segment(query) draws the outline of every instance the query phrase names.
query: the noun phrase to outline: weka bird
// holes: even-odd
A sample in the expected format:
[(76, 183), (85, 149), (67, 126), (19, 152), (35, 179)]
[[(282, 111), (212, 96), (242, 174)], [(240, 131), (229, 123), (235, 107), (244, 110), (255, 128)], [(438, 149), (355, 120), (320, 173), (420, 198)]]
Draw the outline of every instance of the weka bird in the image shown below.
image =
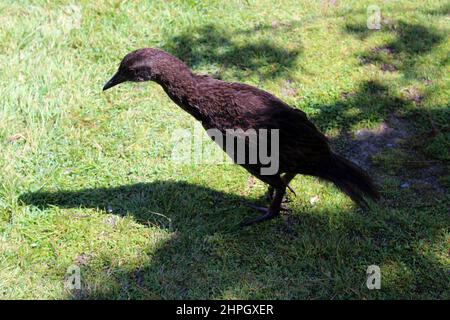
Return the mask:
[(280, 213), (283, 198), (291, 180), (298, 174), (315, 176), (334, 183), (341, 190), (362, 207), (368, 205), (364, 197), (378, 199), (379, 195), (368, 174), (352, 162), (332, 152), (326, 138), (307, 118), (305, 113), (288, 105), (268, 92), (246, 84), (226, 82), (214, 79), (208, 76), (195, 74), (179, 59), (161, 50), (153, 48), (143, 48), (127, 54), (122, 61), (117, 72), (104, 86), (103, 91), (126, 81), (139, 82), (151, 80), (157, 82), (174, 102), (202, 123), (205, 129), (215, 128), (224, 134), (227, 129), (264, 129), (268, 130), (279, 129), (279, 164), (277, 172), (269, 175), (261, 174), (261, 162), (240, 164), (252, 174), (269, 185), (272, 201), (269, 208), (254, 207), (264, 214), (243, 224), (248, 225), (275, 217)]

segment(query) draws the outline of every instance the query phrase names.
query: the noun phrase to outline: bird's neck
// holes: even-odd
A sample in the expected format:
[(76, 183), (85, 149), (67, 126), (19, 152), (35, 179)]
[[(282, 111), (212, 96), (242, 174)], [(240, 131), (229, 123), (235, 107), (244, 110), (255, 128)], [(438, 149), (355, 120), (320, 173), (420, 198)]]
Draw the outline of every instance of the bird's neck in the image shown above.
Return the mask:
[(197, 76), (183, 63), (178, 64), (161, 65), (155, 78), (155, 82), (161, 85), (169, 97), (178, 105), (193, 116), (198, 120), (202, 120), (201, 110), (199, 108), (197, 102)]

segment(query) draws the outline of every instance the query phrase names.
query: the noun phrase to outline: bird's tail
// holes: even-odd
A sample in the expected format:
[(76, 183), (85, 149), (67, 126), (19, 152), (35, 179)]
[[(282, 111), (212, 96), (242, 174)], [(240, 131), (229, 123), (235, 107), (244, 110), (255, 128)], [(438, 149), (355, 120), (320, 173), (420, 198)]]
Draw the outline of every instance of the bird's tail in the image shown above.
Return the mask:
[(366, 197), (370, 198), (375, 201), (379, 199), (379, 194), (370, 176), (362, 169), (352, 162), (336, 154), (332, 154), (331, 165), (320, 176), (323, 178), (332, 182), (342, 191), (346, 194), (359, 205), (367, 208), (368, 204), (365, 198)]

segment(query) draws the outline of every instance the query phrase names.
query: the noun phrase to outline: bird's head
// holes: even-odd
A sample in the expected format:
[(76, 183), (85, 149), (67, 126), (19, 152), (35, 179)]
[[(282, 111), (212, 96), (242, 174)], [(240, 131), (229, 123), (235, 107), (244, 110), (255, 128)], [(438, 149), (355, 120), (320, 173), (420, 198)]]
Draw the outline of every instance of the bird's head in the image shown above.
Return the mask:
[(151, 48), (143, 48), (131, 52), (124, 57), (115, 75), (104, 85), (103, 90), (106, 90), (123, 82), (129, 81), (134, 82), (140, 82), (152, 80), (155, 80), (156, 73), (155, 66), (158, 59), (164, 52), (160, 50)]

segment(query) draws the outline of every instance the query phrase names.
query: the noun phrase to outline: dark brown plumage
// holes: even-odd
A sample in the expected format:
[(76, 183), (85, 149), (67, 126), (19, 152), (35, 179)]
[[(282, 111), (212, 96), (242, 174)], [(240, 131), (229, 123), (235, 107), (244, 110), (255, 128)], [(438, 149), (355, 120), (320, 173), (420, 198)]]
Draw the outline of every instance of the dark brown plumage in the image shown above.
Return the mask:
[(332, 182), (362, 207), (366, 205), (365, 196), (375, 199), (379, 197), (375, 187), (367, 174), (355, 164), (331, 151), (326, 138), (307, 118), (306, 114), (299, 110), (293, 108), (269, 93), (246, 84), (224, 82), (207, 76), (194, 74), (184, 63), (175, 57), (161, 50), (152, 48), (144, 48), (132, 52), (124, 57), (116, 74), (104, 86), (103, 91), (125, 81), (141, 82), (151, 80), (161, 85), (169, 97), (178, 105), (202, 123), (205, 129), (217, 129), (225, 136), (225, 129), (279, 129), (279, 169), (276, 174), (262, 175), (260, 170), (263, 165), (259, 162), (255, 164), (245, 163), (241, 165), (251, 173), (269, 185), (274, 194), (269, 209), (254, 207), (265, 213), (263, 215), (246, 223), (246, 225), (272, 218), (279, 214), (283, 197), (290, 181), (298, 174), (312, 175)]

